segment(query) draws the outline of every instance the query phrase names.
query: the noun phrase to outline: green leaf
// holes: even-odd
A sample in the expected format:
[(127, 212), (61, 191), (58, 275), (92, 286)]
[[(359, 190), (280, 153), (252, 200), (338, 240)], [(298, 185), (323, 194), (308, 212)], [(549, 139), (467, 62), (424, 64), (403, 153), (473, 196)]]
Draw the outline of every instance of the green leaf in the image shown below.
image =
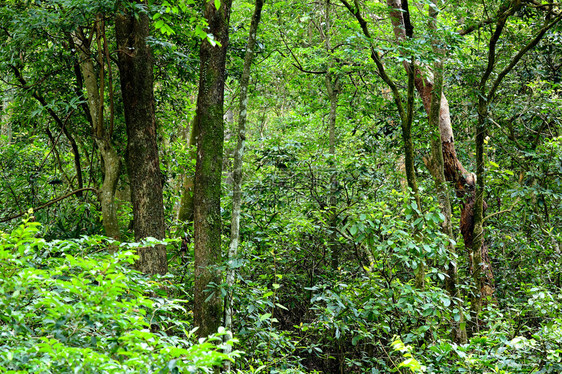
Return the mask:
[(264, 314), (259, 317), (259, 321), (264, 321), (270, 318), (273, 315), (270, 313), (266, 313)]

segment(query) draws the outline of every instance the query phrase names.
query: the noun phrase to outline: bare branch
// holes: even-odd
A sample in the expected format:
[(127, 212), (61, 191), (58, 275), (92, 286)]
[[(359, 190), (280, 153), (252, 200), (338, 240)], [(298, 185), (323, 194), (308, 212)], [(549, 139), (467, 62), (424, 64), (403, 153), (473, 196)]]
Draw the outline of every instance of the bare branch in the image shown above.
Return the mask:
[[(88, 188), (83, 188), (75, 190), (55, 199), (52, 200), (38, 207), (34, 208), (32, 208), (34, 212), (38, 211), (56, 203), (71, 196), (76, 194), (80, 194), (85, 191), (92, 191), (96, 193), (99, 191), (97, 189), (86, 187)], [(25, 212), (9, 217), (0, 219), (0, 223), (7, 222), (20, 217), (24, 216), (27, 212)]]

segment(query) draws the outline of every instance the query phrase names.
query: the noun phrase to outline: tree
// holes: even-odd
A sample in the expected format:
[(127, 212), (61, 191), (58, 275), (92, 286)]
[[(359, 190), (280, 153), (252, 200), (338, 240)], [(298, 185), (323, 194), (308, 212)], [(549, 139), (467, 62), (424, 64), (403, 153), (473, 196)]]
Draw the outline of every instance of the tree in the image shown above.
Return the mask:
[[(402, 97), (397, 84), (387, 73), (380, 55), (376, 49), (367, 23), (362, 14), (360, 4), (358, 0), (354, 0), (353, 6), (347, 0), (340, 0), (342, 3), (356, 19), (369, 43), (370, 56), (376, 66), (379, 75), (389, 88), (399, 114), (401, 127), (405, 162), (405, 168), (407, 183), (414, 201), (413, 212), (414, 216), (419, 217), (422, 211), (421, 202), (415, 170), (414, 159), (414, 147), (411, 133), (413, 120), (414, 100), (415, 71), (414, 56), (405, 56), (404, 65), (406, 69), (407, 77), (407, 83), (406, 98)], [(413, 36), (413, 27), (409, 19), (409, 10), (406, 2), (401, 9), (407, 17), (404, 18), (404, 24), (405, 36), (410, 40)], [(416, 272), (416, 282), (419, 288), (423, 288), (425, 281), (424, 258), (420, 259)]]
[[(446, 45), (437, 34), (437, 24), (438, 6), (435, 2), (429, 5), (429, 28), (433, 33), (431, 42), (435, 56), (435, 60), (432, 74), (434, 79), (429, 79), (418, 63), (414, 63), (414, 80), (416, 89), (422, 100), (423, 105), (429, 119), (429, 131), (431, 135), (431, 153), (423, 159), (434, 180), (436, 192), (444, 219), (442, 224), (443, 232), (454, 241), (454, 236), (451, 224), (452, 220), (452, 212), (448, 189), (447, 181), (453, 184), (459, 197), (464, 196), (466, 189), (474, 184), (474, 178), (467, 173), (457, 156), (454, 144), (454, 139), (448, 101), (443, 93), (444, 63)], [(395, 38), (399, 41), (404, 41), (406, 37), (406, 30), (414, 26), (406, 26), (406, 18), (410, 14), (403, 9), (408, 7), (407, 0), (386, 0), (390, 10), (390, 16)], [(452, 260), (447, 266), (448, 278), (446, 282), (446, 287), (451, 297), (458, 298), (457, 287), (458, 278), (456, 261)], [(460, 319), (454, 326), (452, 330), (454, 339), (462, 343), (466, 341), (466, 332), (464, 328), (464, 319), (460, 303), (452, 303), (451, 307), (457, 309)], [(450, 256), (455, 257), (455, 248), (449, 244)], [(403, 65), (408, 69), (406, 60)]]
[[(84, 34), (83, 30), (80, 26), (71, 40), (73, 46), (77, 51), (80, 70), (76, 72), (78, 81), (83, 82), (87, 95), (87, 115), (91, 123), (93, 136), (102, 156), (104, 169), (102, 185), (98, 193), (102, 211), (104, 229), (107, 236), (119, 240), (121, 236), (117, 214), (117, 208), (115, 200), (115, 194), (119, 180), (121, 159), (112, 143), (112, 138), (114, 126), (113, 94), (111, 66), (105, 31), (105, 22), (101, 13), (96, 19), (94, 24), (90, 31), (92, 35), (91, 39)], [(107, 131), (104, 121), (104, 84), (106, 63), (109, 73), (109, 96), (111, 101), (110, 126)], [(95, 32), (97, 39), (99, 70), (99, 84), (92, 56), (93, 52), (90, 44)]]
[[(115, 25), (121, 86), (127, 130), (127, 169), (129, 176), (134, 219), (133, 224), (136, 241), (150, 236), (159, 239), (165, 238), (165, 227), (162, 191), (163, 179), (160, 171), (153, 93), (153, 58), (147, 42), (150, 25), (149, 18), (145, 9), (133, 11), (134, 1), (124, 4), (115, 18)], [(168, 268), (165, 246), (159, 245), (138, 248), (139, 259), (137, 265), (140, 271), (151, 274), (165, 274)]]
[(494, 289), (493, 276), (488, 253), (488, 247), (484, 240), (484, 213), (487, 207), (484, 201), (484, 194), (486, 183), (484, 144), (487, 132), (488, 110), (496, 95), (497, 90), (504, 79), (518, 63), (524, 55), (537, 45), (548, 31), (562, 20), (562, 13), (558, 11), (553, 11), (550, 7), (546, 7), (545, 18), (528, 42), (523, 45), (505, 64), (494, 79), (489, 83), (498, 64), (497, 44), (505, 29), (508, 19), (516, 14), (523, 5), (521, 1), (512, 1), (499, 7), (495, 16), (487, 50), (487, 65), (481, 77), (477, 88), (478, 92), (477, 123), (475, 130), (475, 148), (477, 168), (477, 187), (467, 204), (474, 211), (465, 219), (465, 227), (463, 233), (467, 247), (471, 250), (471, 264), (474, 286), (471, 307), (471, 334), (477, 332), (481, 328), (480, 314), (484, 305), (492, 301), (494, 297)]
[(194, 243), (195, 259), (194, 320), (199, 336), (205, 337), (216, 331), (222, 322), (222, 298), (217, 288), (221, 283), (221, 273), (217, 268), (221, 261), (221, 219), (220, 204), (224, 133), (223, 115), (226, 54), (228, 43), (228, 29), (232, 0), (221, 1), (218, 9), (213, 1), (205, 3), (204, 16), (208, 23), (208, 33), (213, 35), (213, 40), (203, 39), (200, 51), (200, 72), (196, 114), (196, 120), (193, 131), (197, 131), (197, 155), (194, 192)]

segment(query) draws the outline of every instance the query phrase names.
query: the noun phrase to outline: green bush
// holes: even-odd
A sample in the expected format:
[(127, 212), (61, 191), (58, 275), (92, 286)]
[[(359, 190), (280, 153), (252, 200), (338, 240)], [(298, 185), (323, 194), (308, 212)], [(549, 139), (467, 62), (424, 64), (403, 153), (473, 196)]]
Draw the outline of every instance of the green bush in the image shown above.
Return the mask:
[(104, 238), (85, 237), (79, 240), (49, 242), (37, 237), (39, 223), (25, 221), (10, 234), (0, 233), (0, 340), (0, 373), (183, 373), (210, 372), (226, 360), (232, 360), (240, 354), (236, 351), (228, 355), (222, 353), (223, 346), (234, 342), (222, 343), (223, 330), (215, 336), (195, 342), (190, 326), (183, 320), (186, 313), (180, 300), (170, 300), (165, 297), (165, 285), (157, 279), (150, 279), (131, 268), (136, 256), (132, 250), (125, 249), (111, 253), (105, 249)]

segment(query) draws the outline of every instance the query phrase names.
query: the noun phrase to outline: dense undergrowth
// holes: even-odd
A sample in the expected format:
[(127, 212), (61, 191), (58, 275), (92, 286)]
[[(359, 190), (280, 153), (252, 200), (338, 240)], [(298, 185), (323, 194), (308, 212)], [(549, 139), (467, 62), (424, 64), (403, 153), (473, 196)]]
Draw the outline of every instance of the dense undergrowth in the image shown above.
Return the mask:
[[(243, 373), (264, 372), (276, 373), (341, 372), (366, 373), (559, 373), (562, 369), (562, 295), (557, 287), (520, 284), (516, 293), (489, 306), (485, 312), (487, 325), (466, 344), (454, 344), (450, 338), (450, 320), (458, 320), (460, 311), (450, 307), (453, 300), (439, 287), (442, 277), (438, 240), (426, 248), (436, 266), (428, 270), (428, 286), (422, 291), (415, 289), (404, 267), (417, 252), (407, 254), (413, 249), (412, 240), (399, 229), (389, 216), (382, 208), (378, 216), (360, 216), (354, 224), (367, 235), (373, 221), (392, 231), (383, 244), (372, 239), (371, 249), (378, 260), (369, 266), (340, 268), (338, 274), (329, 277), (319, 268), (317, 278), (300, 291), (306, 274), (284, 269), (290, 262), (269, 263), (276, 271), (255, 271), (265, 258), (251, 248), (233, 265), (239, 269), (238, 281), (234, 289), (237, 350), (227, 355), (222, 352), (223, 344), (224, 331), (206, 340), (195, 340), (189, 309), (192, 301), (175, 299), (181, 289), (173, 284), (190, 284), (190, 264), (180, 273), (159, 278), (148, 278), (133, 269), (135, 244), (113, 243), (102, 237), (85, 237), (75, 240), (46, 241), (39, 236), (40, 224), (26, 220), (12, 232), (2, 234), (0, 245), (2, 272), (0, 276), (0, 373), (173, 373), (210, 372), (227, 360), (235, 360), (232, 370)], [(308, 297), (297, 297), (296, 291), (306, 293)]]

